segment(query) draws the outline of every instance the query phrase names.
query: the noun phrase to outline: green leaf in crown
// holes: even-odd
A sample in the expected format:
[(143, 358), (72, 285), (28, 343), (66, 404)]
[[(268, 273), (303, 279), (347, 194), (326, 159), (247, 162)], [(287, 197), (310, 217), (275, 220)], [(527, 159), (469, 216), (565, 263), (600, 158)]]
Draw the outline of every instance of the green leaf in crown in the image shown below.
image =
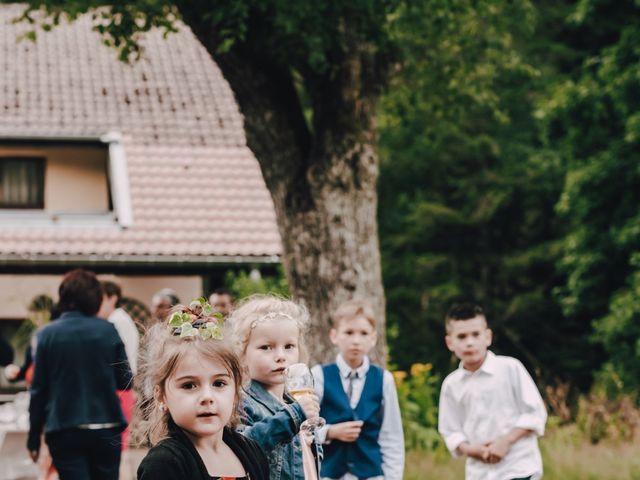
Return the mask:
[(171, 317), (169, 321), (168, 326), (174, 328), (180, 327), (183, 322), (181, 312), (175, 312)]
[(194, 326), (190, 323), (183, 323), (180, 327), (180, 338), (197, 336), (199, 333), (199, 329), (192, 327)]
[(168, 328), (181, 338), (199, 336), (204, 340), (211, 339), (223, 339), (224, 316), (218, 312), (214, 312), (213, 308), (203, 296), (192, 301), (188, 307), (182, 307), (181, 311), (173, 313), (168, 322)]

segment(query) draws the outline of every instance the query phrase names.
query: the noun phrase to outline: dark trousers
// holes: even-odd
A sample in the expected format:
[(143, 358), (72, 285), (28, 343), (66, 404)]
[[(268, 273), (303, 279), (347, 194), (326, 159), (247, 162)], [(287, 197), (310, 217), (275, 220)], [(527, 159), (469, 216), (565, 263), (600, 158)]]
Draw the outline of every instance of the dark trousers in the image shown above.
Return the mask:
[(45, 439), (50, 451), (54, 465), (59, 473), (60, 480), (118, 480), (121, 453), (120, 440), (121, 428), (111, 428), (94, 430), (72, 429), (52, 432), (45, 435)]

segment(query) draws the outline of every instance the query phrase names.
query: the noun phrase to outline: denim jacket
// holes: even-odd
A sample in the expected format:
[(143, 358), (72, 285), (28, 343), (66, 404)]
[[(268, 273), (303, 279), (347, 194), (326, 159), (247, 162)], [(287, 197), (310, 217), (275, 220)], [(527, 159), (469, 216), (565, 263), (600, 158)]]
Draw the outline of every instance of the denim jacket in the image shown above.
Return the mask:
[(253, 380), (245, 391), (243, 399), (244, 416), (242, 420), (243, 424), (238, 430), (244, 435), (257, 442), (267, 455), (269, 459), (269, 480), (304, 480), (302, 453), (298, 432), (300, 425), (306, 418), (301, 406), (290, 397), (285, 396), (286, 400), (293, 403), (282, 404), (257, 381)]

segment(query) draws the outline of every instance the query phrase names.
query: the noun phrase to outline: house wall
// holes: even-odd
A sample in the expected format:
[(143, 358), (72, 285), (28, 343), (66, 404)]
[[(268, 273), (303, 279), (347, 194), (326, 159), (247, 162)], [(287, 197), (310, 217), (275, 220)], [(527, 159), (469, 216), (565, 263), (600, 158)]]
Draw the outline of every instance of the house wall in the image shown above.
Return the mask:
[[(33, 297), (40, 294), (46, 294), (57, 300), (57, 290), (62, 276), (56, 275), (0, 275), (0, 319), (22, 319), (26, 317), (28, 305)], [(99, 275), (100, 280), (113, 280), (122, 287), (123, 295), (134, 298), (149, 306), (152, 295), (162, 288), (169, 287), (175, 290), (182, 302), (186, 303), (202, 295), (202, 281), (200, 276), (127, 276)]]
[(45, 171), (44, 200), (45, 210), (51, 212), (74, 212), (83, 213), (106, 212), (110, 211), (107, 170), (108, 150), (104, 147), (79, 145), (75, 146), (11, 147), (0, 147), (0, 155), (11, 156), (26, 156), (45, 157)]
[(87, 147), (55, 147), (47, 149), (47, 162), (45, 178), (45, 208), (49, 211), (58, 211), (107, 212), (109, 208), (109, 197), (107, 176), (106, 171), (108, 152), (105, 148)]

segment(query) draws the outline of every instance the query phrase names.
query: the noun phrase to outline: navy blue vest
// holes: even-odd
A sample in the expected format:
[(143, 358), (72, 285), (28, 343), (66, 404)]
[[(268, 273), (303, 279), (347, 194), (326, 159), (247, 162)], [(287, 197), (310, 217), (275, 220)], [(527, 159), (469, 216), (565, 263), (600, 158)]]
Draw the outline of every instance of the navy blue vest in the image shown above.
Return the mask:
[(367, 373), (363, 390), (361, 397), (355, 409), (350, 408), (349, 400), (343, 387), (338, 367), (334, 364), (323, 365), (324, 385), (324, 391), (320, 413), (329, 425), (347, 421), (358, 420), (364, 421), (363, 427), (359, 437), (355, 442), (344, 442), (333, 440), (328, 444), (324, 445), (324, 459), (321, 466), (321, 477), (339, 478), (348, 472), (361, 479), (383, 475), (381, 454), (378, 439), (383, 418), (383, 376), (384, 370), (377, 366), (371, 365)]

